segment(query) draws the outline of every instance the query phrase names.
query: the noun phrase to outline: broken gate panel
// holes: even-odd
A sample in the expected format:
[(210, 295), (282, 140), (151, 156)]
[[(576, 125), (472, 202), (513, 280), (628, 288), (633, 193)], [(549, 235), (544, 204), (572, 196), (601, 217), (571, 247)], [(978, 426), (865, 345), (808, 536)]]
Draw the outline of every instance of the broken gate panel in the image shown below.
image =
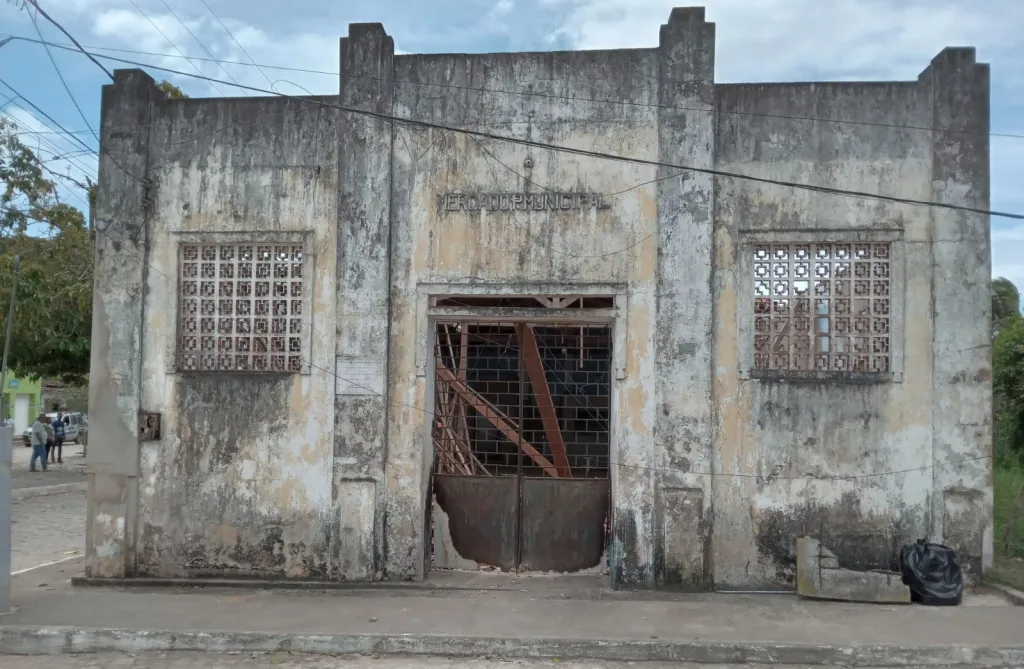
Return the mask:
[(599, 565), (605, 549), (605, 520), (609, 509), (610, 495), (609, 481), (605, 479), (578, 479), (568, 480), (527, 478), (522, 480), (522, 504), (520, 566), (525, 570), (570, 572), (588, 569)]
[(452, 545), (461, 557), (480, 563), (511, 570), (516, 566), (517, 546), (517, 478), (509, 476), (489, 478), (474, 476), (434, 475), (434, 486), (437, 503), (447, 514)]

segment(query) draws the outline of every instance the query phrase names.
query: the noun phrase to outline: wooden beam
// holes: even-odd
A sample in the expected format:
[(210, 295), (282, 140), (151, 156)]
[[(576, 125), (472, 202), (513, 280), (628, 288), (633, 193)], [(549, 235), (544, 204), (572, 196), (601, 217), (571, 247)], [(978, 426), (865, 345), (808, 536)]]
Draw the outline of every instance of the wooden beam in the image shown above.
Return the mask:
[(537, 343), (531, 325), (523, 323), (517, 326), (519, 333), (523, 356), (533, 392), (542, 420), (548, 444), (560, 477), (571, 478), (571, 471), (553, 402)]
[(461, 381), (447, 368), (439, 364), (436, 371), (437, 376), (448, 383), (452, 388), (467, 404), (473, 408), (505, 435), (511, 441), (519, 445), (523, 452), (527, 454), (530, 458), (548, 474), (554, 477), (558, 477), (558, 469), (535, 448), (521, 438), (508, 417)]

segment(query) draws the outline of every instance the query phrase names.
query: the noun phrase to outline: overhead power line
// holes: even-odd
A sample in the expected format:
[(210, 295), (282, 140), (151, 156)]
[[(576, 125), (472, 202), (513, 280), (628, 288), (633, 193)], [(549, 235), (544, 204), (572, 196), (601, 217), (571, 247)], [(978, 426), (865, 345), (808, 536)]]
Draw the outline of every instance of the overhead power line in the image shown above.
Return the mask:
[[(41, 114), (54, 125), (61, 130), (71, 139), (79, 143), (89, 153), (94, 155), (98, 158), (100, 155), (99, 151), (90, 147), (78, 137), (67, 130), (44, 111), (15, 89), (11, 85), (0, 77), (0, 84), (2, 84), (12, 91), (15, 95)], [(105, 151), (104, 154), (116, 168), (130, 178), (139, 182), (144, 181), (140, 178), (127, 170), (111, 155), (109, 151)], [(186, 74), (183, 76), (198, 76)]]
[[(969, 131), (928, 126), (865, 121), (732, 110), (713, 109), (626, 100), (562, 95), (525, 90), (514, 90), (387, 78), (346, 74), (347, 78), (383, 81), (392, 81), (396, 84), (457, 90), (471, 92), (602, 104), (727, 115), (847, 125), (874, 127), (968, 135), (980, 134)], [(339, 77), (339, 72), (207, 58), (187, 57), (189, 59), (217, 63)], [(186, 58), (178, 55), (109, 47), (95, 46), (88, 49), (170, 58)], [(992, 137), (1024, 139), (1024, 134), (1004, 132), (984, 133)], [(50, 43), (54, 47), (77, 51), (66, 44)], [(14, 37), (24, 41), (39, 42), (31, 38)], [(115, 59), (104, 54), (95, 54), (98, 58)]]
[[(95, 155), (95, 151), (72, 150), (68, 147), (62, 147), (49, 137), (37, 136), (38, 149), (49, 151), (55, 157), (66, 161), (86, 174), (92, 172), (94, 168), (82, 164), (80, 158), (87, 154)], [(18, 128), (28, 128), (24, 122), (6, 110), (0, 110), (0, 114), (7, 118)], [(32, 115), (29, 111), (15, 102), (16, 106), (27, 114)]]
[[(703, 174), (827, 194), (892, 202), (902, 204), (938, 208), (1020, 220), (1024, 220), (1024, 214), (997, 211), (975, 207), (886, 195), (748, 175), (722, 170), (675, 164), (662, 161), (631, 157), (500, 135), (489, 132), (394, 116), (389, 114), (353, 108), (312, 99), (288, 95), (272, 90), (241, 84), (244, 88), (269, 95), (281, 97), (307, 104), (311, 104), (415, 127), (421, 127), (546, 150), (572, 154), (593, 158)], [(197, 75), (167, 68), (109, 56), (100, 57), (133, 65), (190, 77), (194, 77), (219, 83), (228, 83), (205, 75)]]
[[(43, 45), (57, 75), (73, 104), (87, 127), (89, 126), (88, 119), (82, 110), (66, 81), (61, 71), (48, 46)], [(34, 27), (41, 40), (43, 39), (36, 17), (29, 12), (30, 17)], [(94, 131), (93, 134), (98, 144), (100, 140), (98, 134)]]
[(251, 56), (241, 43), (237, 40), (233, 34), (221, 20), (206, 1), (207, 0), (201, 0), (202, 3), (213, 17), (228, 35), (231, 39), (239, 48), (242, 52), (261, 73), (273, 90), (274, 84), (267, 75)]
[[(160, 0), (161, 3), (187, 32), (209, 57), (209, 59), (201, 59), (213, 62), (217, 62), (213, 55), (206, 46), (187, 25), (174, 11), (165, 0)], [(237, 85), (237, 81), (226, 69), (223, 63), (218, 63), (221, 70), (231, 81)]]
[(39, 5), (37, 0), (27, 0), (37, 11), (41, 16), (54, 25), (66, 36), (70, 39), (80, 52), (88, 56), (90, 60), (94, 63), (109, 76), (112, 81), (114, 80), (113, 74), (109, 71), (92, 55), (85, 51), (73, 36), (59, 23), (47, 14)]
[[(57, 159), (57, 157), (49, 160), (40, 160), (40, 166), (46, 171), (62, 179), (59, 185), (63, 187), (69, 193), (84, 203), (84, 201), (76, 191), (68, 186), (66, 182), (69, 181), (80, 187), (83, 187), (80, 181), (51, 169), (45, 163)], [(45, 142), (46, 148), (39, 147), (36, 151), (40, 153), (47, 151), (52, 152), (59, 147), (51, 141), (44, 138), (40, 138), (40, 142)], [(25, 126), (21, 121), (12, 115), (5, 111), (0, 111), (0, 115), (8, 119), (19, 128)], [(73, 162), (69, 159), (65, 158), (61, 158), (78, 169), (85, 174), (88, 174), (91, 170), (82, 167), (79, 163)]]
[[(132, 5), (149, 23), (184, 59), (200, 74), (203, 73), (166, 34), (141, 8), (134, 0), (128, 0)], [(223, 91), (213, 83), (214, 89), (222, 96), (224, 95)]]
[(98, 155), (98, 151), (87, 144), (57, 122), (48, 114), (24, 96), (6, 81), (0, 77), (0, 83), (10, 90), (19, 98), (48, 120), (70, 138), (82, 146), (87, 152)]

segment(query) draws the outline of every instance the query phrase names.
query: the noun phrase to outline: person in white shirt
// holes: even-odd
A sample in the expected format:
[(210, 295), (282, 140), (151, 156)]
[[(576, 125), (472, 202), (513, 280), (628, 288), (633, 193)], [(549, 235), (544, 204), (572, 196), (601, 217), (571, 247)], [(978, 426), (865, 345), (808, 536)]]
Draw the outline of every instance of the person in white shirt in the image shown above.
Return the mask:
[(47, 459), (46, 446), (48, 439), (48, 433), (46, 425), (46, 418), (45, 414), (40, 414), (30, 428), (31, 434), (32, 453), (29, 471), (36, 471), (35, 463), (37, 458), (41, 460), (41, 465), (43, 473), (47, 471)]

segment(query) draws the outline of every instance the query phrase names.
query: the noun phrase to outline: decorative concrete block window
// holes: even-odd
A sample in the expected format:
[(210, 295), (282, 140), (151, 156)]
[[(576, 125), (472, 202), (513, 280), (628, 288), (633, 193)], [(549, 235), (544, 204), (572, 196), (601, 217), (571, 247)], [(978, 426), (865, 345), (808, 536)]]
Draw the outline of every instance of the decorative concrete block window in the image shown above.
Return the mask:
[[(744, 376), (766, 378), (852, 378), (901, 381), (902, 355), (898, 333), (902, 332), (902, 241), (877, 232), (841, 235), (839, 239), (821, 239), (822, 233), (801, 234), (799, 239), (769, 238), (763, 232), (744, 243), (743, 281), (749, 291), (741, 307), (740, 327)], [(844, 241), (843, 236), (860, 237)]]
[(290, 242), (186, 241), (179, 243), (179, 300), (177, 370), (185, 372), (237, 372), (304, 373), (308, 368), (310, 266), (302, 238)]

